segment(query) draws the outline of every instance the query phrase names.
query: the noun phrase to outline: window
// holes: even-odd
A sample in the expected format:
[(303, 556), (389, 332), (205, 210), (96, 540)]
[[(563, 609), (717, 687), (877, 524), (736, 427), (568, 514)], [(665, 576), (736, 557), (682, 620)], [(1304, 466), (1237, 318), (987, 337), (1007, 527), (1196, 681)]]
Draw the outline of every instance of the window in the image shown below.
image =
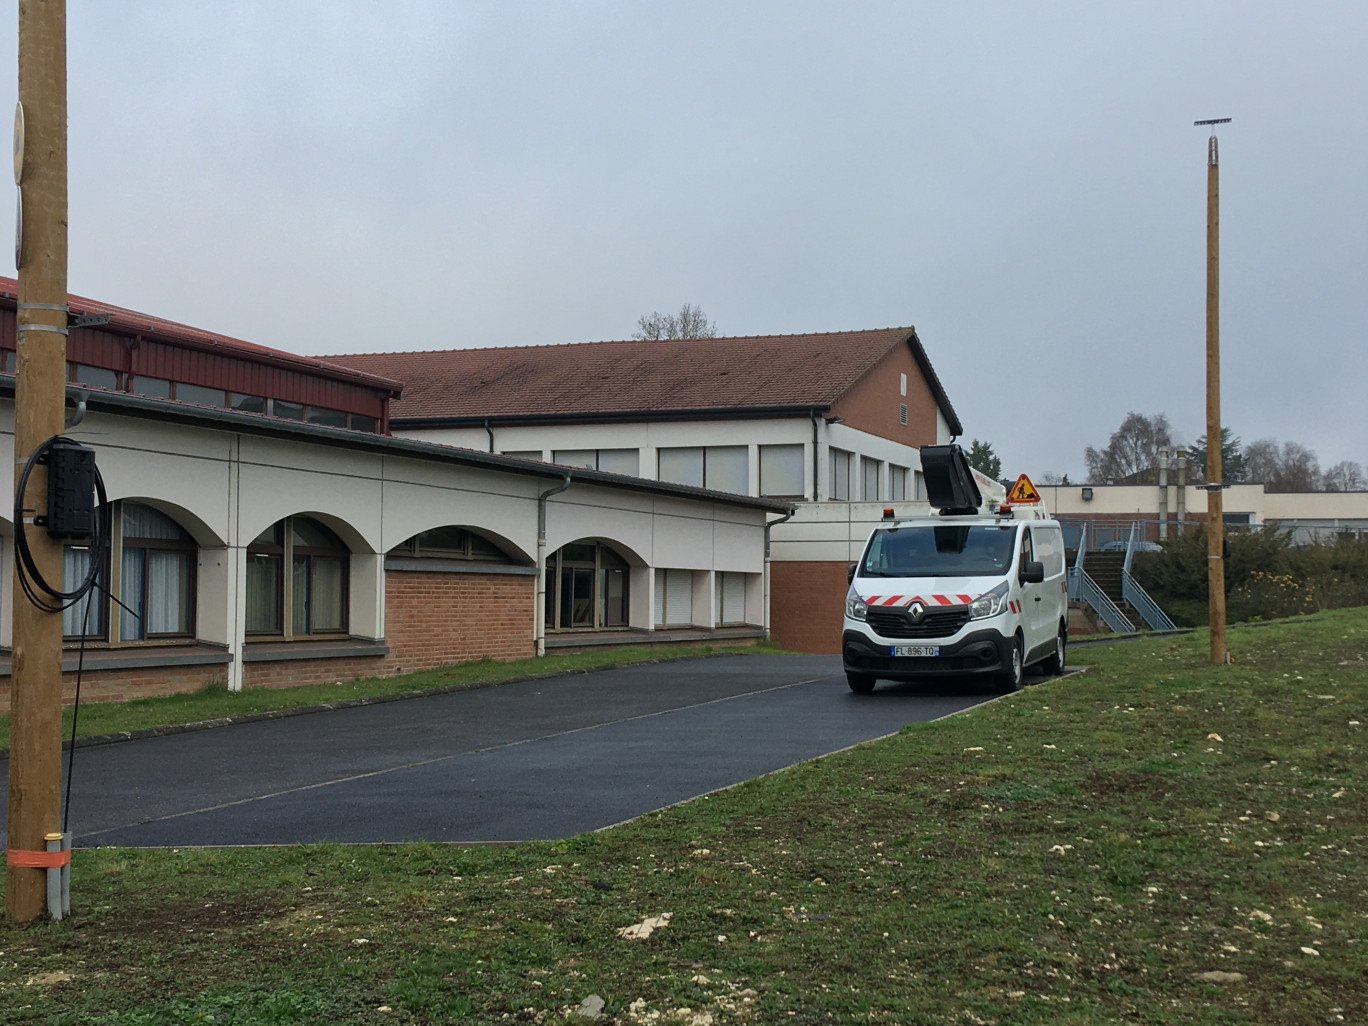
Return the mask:
[(861, 457), (861, 501), (879, 501), (879, 480), (881, 465), (880, 461), (866, 457)]
[(681, 447), (666, 447), (658, 450), (659, 480), (745, 495), (749, 493), (749, 446), (735, 446)]
[(693, 572), (685, 569), (656, 569), (655, 574), (655, 623), (657, 627), (688, 626), (692, 624)]
[(192, 537), (171, 518), (148, 506), (126, 501), (120, 508), (122, 543), (119, 565), (119, 606), (114, 607), (120, 620), (120, 641), (140, 641), (193, 635), (196, 547)]
[(248, 546), (246, 632), (255, 635), (272, 635), (289, 639), (346, 634), (349, 550), (333, 531), (311, 517), (298, 516), (285, 518), (263, 533)]
[(74, 383), (86, 386), (110, 390), (120, 390), (122, 385), (122, 377), (119, 372), (105, 368), (74, 364), (70, 364), (70, 380)]
[(12, 374), (16, 372), (17, 360), (17, 353), (13, 350), (5, 350), (3, 358), (3, 372)]
[(151, 397), (167, 399), (171, 397), (172, 384), (169, 380), (141, 375), (134, 375), (130, 391), (135, 394)]
[(907, 373), (900, 373), (900, 396), (907, 396)]
[(236, 393), (230, 393), (228, 407), (239, 412), (264, 413), (266, 409), (266, 401), (263, 397)]
[(905, 501), (909, 498), (908, 493), (908, 480), (909, 468), (889, 464), (890, 501)]
[(270, 401), (271, 415), (285, 419), (304, 420), (304, 406), (300, 404), (274, 399)]
[(670, 447), (658, 449), (658, 476), (660, 481), (699, 487), (703, 487), (704, 475), (704, 447)]
[(558, 464), (585, 469), (597, 469), (597, 451), (590, 449), (581, 449), (577, 450), (554, 450), (552, 462)]
[(410, 556), (415, 558), (448, 559), (511, 564), (514, 560), (495, 544), (482, 536), (466, 529), (454, 526), (445, 526), (419, 533), (390, 551), (389, 555)]
[(319, 407), (309, 406), (307, 412), (307, 422), (325, 426), (347, 428), (347, 414), (343, 411)]
[(734, 572), (720, 572), (716, 574), (718, 622), (719, 626), (745, 624), (745, 594), (746, 574)]
[(760, 445), (759, 451), (760, 494), (764, 496), (787, 497), (800, 497), (806, 494), (804, 444), (787, 444), (783, 445)]
[(179, 401), (206, 406), (224, 407), (228, 401), (224, 390), (180, 382), (176, 382), (175, 387), (175, 398)]
[(749, 455), (747, 446), (710, 446), (705, 449), (705, 473), (704, 486), (710, 489), (744, 495), (749, 494)]
[(851, 453), (833, 448), (830, 451), (830, 499), (838, 501), (846, 501), (850, 500)]
[(545, 624), (548, 631), (587, 630), (626, 627), (629, 621), (629, 564), (607, 545), (595, 542), (579, 542), (564, 546), (548, 558), (546, 574)]
[(628, 476), (639, 476), (639, 450), (631, 448), (598, 449), (598, 470)]
[(377, 433), (378, 426), (378, 422), (377, 418), (360, 414), (352, 413), (350, 416), (350, 426), (352, 430), (369, 433)]

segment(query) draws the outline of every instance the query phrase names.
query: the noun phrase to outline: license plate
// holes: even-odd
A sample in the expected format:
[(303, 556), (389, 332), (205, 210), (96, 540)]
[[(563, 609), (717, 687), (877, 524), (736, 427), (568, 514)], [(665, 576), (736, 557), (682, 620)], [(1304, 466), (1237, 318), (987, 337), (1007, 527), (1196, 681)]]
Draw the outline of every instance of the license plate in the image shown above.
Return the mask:
[(891, 647), (891, 656), (896, 657), (939, 657), (939, 647), (922, 645), (900, 645)]

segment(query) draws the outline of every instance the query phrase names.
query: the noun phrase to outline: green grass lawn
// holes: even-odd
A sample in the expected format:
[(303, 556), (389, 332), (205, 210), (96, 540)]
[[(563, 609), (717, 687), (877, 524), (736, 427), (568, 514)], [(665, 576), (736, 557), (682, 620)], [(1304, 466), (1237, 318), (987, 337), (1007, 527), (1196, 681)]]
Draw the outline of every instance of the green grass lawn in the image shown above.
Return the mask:
[[(602, 998), (604, 1023), (1199, 1024), (1368, 1022), (1368, 806), (1364, 752), (1368, 705), (1368, 610), (1342, 610), (1299, 621), (1230, 630), (1233, 665), (1211, 666), (1204, 633), (1075, 651), (1090, 671), (661, 812), (612, 830), (559, 842), (484, 848), (408, 846), (77, 852), (71, 920), (0, 929), (0, 1022), (133, 1024), (238, 1023), (576, 1023), (581, 1001)], [(666, 922), (641, 940), (620, 933), (650, 919)], [(833, 681), (831, 702), (857, 701)]]
[[(715, 654), (777, 654), (782, 651), (764, 644), (731, 646), (705, 646), (694, 648), (675, 646), (621, 646), (574, 654), (558, 654), (507, 662), (485, 660), (391, 677), (287, 688), (251, 688), (237, 693), (215, 686), (198, 692), (123, 702), (83, 702), (77, 717), (77, 737), (83, 738), (171, 725), (206, 722), (224, 718), (314, 707), (331, 703), (383, 698), (426, 691), (447, 691), (487, 686), (533, 675), (544, 676)], [(9, 748), (10, 717), (0, 715), (0, 751)], [(63, 709), (62, 738), (71, 738), (72, 708)]]

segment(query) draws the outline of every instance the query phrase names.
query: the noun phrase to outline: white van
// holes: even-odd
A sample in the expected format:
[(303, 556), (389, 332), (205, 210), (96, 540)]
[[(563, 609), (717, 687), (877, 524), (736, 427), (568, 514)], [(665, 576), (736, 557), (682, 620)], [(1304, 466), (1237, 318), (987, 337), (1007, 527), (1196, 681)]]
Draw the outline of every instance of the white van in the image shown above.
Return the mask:
[[(1039, 664), (1050, 674), (1063, 674), (1067, 641), (1067, 584), (1065, 550), (1060, 525), (1035, 507), (1017, 507), (986, 514), (972, 510), (979, 501), (970, 477), (970, 497), (954, 491), (946, 515), (896, 519), (891, 517), (870, 535), (859, 562), (850, 568), (843, 627), (843, 665), (851, 691), (869, 693), (879, 679), (902, 681), (934, 677), (989, 677), (1011, 692), (1021, 688), (1026, 665)], [(923, 466), (933, 505), (937, 505), (939, 462), (929, 450), (953, 450), (949, 464), (964, 460), (958, 446), (923, 448)]]

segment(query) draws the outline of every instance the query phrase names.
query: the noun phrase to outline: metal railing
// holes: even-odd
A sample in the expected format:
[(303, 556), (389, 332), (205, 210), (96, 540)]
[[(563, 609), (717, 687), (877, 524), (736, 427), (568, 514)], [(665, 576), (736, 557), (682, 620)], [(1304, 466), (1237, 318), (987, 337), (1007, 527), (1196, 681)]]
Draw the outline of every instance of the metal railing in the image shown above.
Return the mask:
[(1136, 633), (1136, 628), (1119, 608), (1079, 565), (1068, 569), (1068, 594), (1070, 599), (1087, 603), (1097, 614), (1108, 628), (1115, 633)]
[(1123, 598), (1140, 616), (1151, 630), (1174, 630), (1178, 627), (1160, 608), (1133, 577), (1131, 569), (1138, 540), (1144, 540), (1143, 536), (1137, 537), (1139, 524), (1133, 524), (1127, 546), (1126, 555), (1121, 576), (1121, 589)]

